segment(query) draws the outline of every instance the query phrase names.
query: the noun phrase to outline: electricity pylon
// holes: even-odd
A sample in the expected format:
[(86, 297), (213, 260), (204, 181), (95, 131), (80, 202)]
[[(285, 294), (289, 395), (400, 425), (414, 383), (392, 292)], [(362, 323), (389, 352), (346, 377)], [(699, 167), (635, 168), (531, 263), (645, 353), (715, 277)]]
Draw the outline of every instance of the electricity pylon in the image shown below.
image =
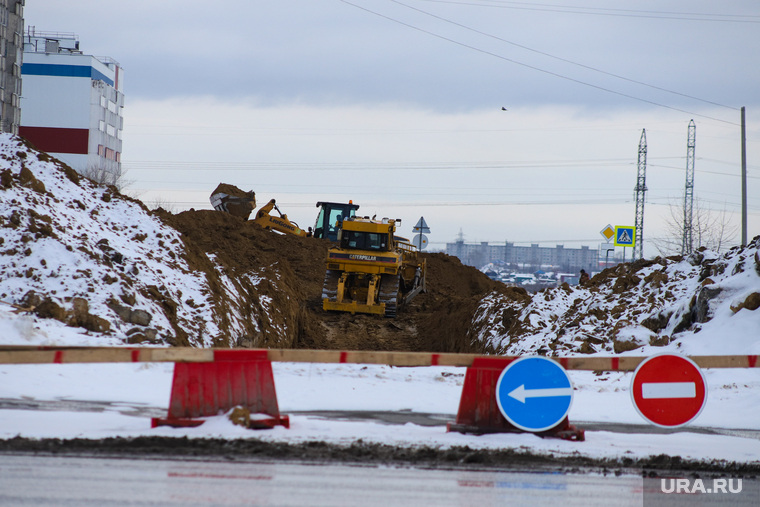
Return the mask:
[(638, 164), (637, 183), (634, 191), (636, 207), (635, 226), (636, 235), (632, 259), (634, 261), (643, 258), (643, 246), (644, 212), (645, 194), (647, 190), (646, 183), (646, 163), (647, 145), (645, 131), (643, 128), (638, 150)]
[(693, 249), (693, 201), (694, 179), (695, 141), (696, 127), (693, 119), (689, 122), (688, 131), (686, 169), (686, 174), (684, 198), (684, 214), (682, 244), (682, 255), (687, 255), (692, 253)]

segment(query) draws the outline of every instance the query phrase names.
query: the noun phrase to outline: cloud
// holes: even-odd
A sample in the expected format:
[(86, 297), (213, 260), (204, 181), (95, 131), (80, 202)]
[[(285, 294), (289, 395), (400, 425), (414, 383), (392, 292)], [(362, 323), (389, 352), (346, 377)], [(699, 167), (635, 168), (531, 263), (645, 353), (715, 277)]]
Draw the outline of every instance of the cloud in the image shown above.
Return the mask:
[[(131, 97), (166, 98), (177, 95), (212, 95), (228, 98), (242, 98), (254, 95), (272, 104), (303, 100), (321, 104), (382, 102), (403, 102), (441, 111), (478, 109), (504, 104), (522, 106), (560, 104), (599, 108), (650, 108), (652, 101), (691, 110), (702, 103), (608, 75), (613, 74), (735, 107), (756, 103), (760, 66), (754, 65), (759, 50), (755, 24), (677, 20), (653, 17), (594, 16), (549, 9), (488, 8), (484, 5), (362, 0), (351, 2), (255, 2), (236, 0), (213, 5), (195, 0), (146, 1), (85, 0), (72, 5), (53, 0), (36, 0), (26, 5), (26, 22), (41, 29), (78, 32), (85, 52), (113, 57), (125, 66)], [(755, 2), (734, 5), (736, 13), (760, 14)], [(659, 11), (684, 9), (676, 2), (658, 3)]]
[[(685, 174), (686, 135), (688, 122), (671, 112), (658, 114), (635, 112), (588, 116), (576, 108), (517, 108), (504, 112), (497, 108), (469, 113), (442, 113), (395, 104), (368, 106), (324, 107), (300, 103), (274, 107), (255, 101), (223, 101), (209, 96), (157, 101), (133, 100), (126, 120), (124, 166), (146, 203), (157, 197), (176, 204), (177, 209), (210, 208), (207, 197), (220, 181), (255, 190), (261, 201), (276, 198), (284, 211), (301, 225), (313, 223), (317, 200), (355, 201), (366, 214), (401, 218), (409, 228), (423, 215), (434, 230), (430, 240), (434, 247), (454, 239), (461, 228), (469, 241), (572, 242), (594, 245), (602, 239), (597, 233), (606, 225), (632, 225), (634, 220), (633, 188), (636, 182), (638, 144), (642, 128), (647, 128), (648, 152), (646, 226), (651, 237), (661, 233), (670, 203), (682, 196)], [(738, 210), (738, 148), (735, 127), (698, 121), (695, 192), (716, 209)], [(750, 230), (760, 230), (757, 214), (752, 216)], [(757, 179), (751, 179), (751, 195), (757, 195)], [(756, 197), (749, 203), (756, 214), (760, 209)]]
[[(683, 192), (688, 121), (697, 120), (696, 193), (717, 209), (739, 210), (739, 105), (748, 105), (748, 157), (751, 177), (757, 170), (760, 130), (757, 120), (760, 73), (757, 23), (666, 19), (662, 16), (629, 15), (540, 7), (402, 1), (437, 17), (385, 0), (350, 0), (378, 14), (341, 2), (231, 0), (220, 4), (187, 0), (148, 1), (84, 0), (71, 4), (53, 0), (36, 0), (26, 5), (26, 23), (39, 29), (78, 32), (84, 52), (115, 57), (125, 66), (126, 98), (123, 162), (141, 198), (176, 202), (177, 209), (209, 207), (207, 194), (222, 180), (284, 203), (283, 211), (303, 225), (313, 221), (314, 204), (318, 199), (353, 200), (380, 216), (395, 215), (411, 227), (421, 215), (431, 224), (433, 247), (454, 239), (461, 229), (471, 241), (543, 241), (600, 239), (598, 232), (605, 224), (625, 225), (633, 222), (637, 145), (644, 127), (649, 144), (646, 229), (655, 236), (669, 203)], [(757, 176), (750, 180), (750, 236), (760, 228)], [(744, 21), (760, 20), (757, 2), (733, 2), (729, 14), (744, 14)], [(712, 10), (670, 1), (657, 3), (656, 12)], [(680, 95), (630, 81), (652, 84)], [(728, 106), (705, 103), (694, 96)]]

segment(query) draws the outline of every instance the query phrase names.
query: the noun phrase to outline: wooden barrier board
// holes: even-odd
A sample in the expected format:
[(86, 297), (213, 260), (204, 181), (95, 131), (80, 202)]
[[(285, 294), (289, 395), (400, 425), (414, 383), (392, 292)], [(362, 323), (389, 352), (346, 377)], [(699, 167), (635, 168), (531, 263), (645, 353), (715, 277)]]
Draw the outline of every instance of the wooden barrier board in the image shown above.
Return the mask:
[[(18, 346), (0, 345), (0, 364), (41, 364), (142, 362), (214, 362), (215, 350), (223, 351), (227, 354), (236, 350), (249, 353), (252, 349), (203, 349), (183, 347), (160, 348), (146, 347), (86, 347)], [(295, 349), (267, 349), (269, 361), (282, 362), (378, 364), (402, 367), (423, 366), (446, 366), (465, 367), (470, 366), (476, 357), (511, 357), (507, 356), (481, 356), (470, 354), (416, 352), (352, 351)], [(619, 356), (610, 357), (590, 356), (552, 358), (568, 370), (605, 371), (633, 371), (647, 357)], [(723, 356), (690, 356), (700, 368), (758, 368), (757, 355), (727, 355)]]

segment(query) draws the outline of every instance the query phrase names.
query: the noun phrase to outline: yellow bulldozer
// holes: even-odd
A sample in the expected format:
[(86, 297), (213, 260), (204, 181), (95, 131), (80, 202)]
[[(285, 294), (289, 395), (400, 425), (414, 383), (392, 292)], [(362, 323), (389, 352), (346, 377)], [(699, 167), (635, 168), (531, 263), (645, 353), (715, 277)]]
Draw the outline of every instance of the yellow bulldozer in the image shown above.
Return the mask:
[[(256, 206), (255, 192), (251, 191), (245, 192), (232, 185), (221, 183), (210, 196), (211, 205), (218, 211), (224, 211), (247, 220)], [(288, 219), (287, 215), (282, 213), (276, 204), (276, 200), (272, 199), (257, 211), (256, 216), (252, 221), (267, 229), (300, 236), (309, 236), (308, 232), (301, 229), (298, 224)], [(273, 209), (277, 211), (279, 216), (270, 214)]]
[(426, 263), (415, 246), (405, 239), (394, 235), (399, 220), (389, 219), (376, 220), (365, 217), (349, 217), (342, 221), (338, 234), (338, 244), (327, 251), (326, 270), (322, 294), (324, 310), (381, 315), (396, 317), (398, 310), (425, 289)]

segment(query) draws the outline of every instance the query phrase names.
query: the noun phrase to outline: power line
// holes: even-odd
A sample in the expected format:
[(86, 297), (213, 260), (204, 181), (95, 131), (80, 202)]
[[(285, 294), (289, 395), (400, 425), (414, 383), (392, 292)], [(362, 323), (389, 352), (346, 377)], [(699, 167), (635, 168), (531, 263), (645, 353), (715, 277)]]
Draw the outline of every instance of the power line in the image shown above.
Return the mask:
[[(697, 169), (696, 172), (704, 174), (711, 174), (723, 176), (736, 177), (741, 177), (741, 174), (737, 174), (714, 171), (705, 170), (701, 169)], [(685, 171), (683, 167), (666, 166), (667, 165), (650, 164), (651, 167), (654, 167), (670, 169), (681, 171)], [(760, 179), (760, 176), (748, 176), (748, 179)]]
[(545, 56), (589, 70), (622, 80), (680, 96), (713, 105), (737, 111), (740, 109), (722, 104), (690, 95), (653, 85), (647, 83), (622, 76), (564, 58), (542, 51), (519, 44), (471, 27), (406, 4), (397, 0), (388, 0), (390, 1), (426, 15), (493, 39), (509, 44), (513, 46)]
[[(633, 165), (629, 158), (612, 158), (610, 159), (580, 159), (519, 161), (490, 161), (470, 162), (464, 161), (442, 162), (242, 162), (208, 161), (125, 160), (122, 165), (128, 170), (179, 170), (188, 171), (229, 170), (234, 171), (238, 170), (314, 171), (370, 171), (393, 170), (413, 171), (464, 170), (497, 170), (514, 169), (600, 167), (607, 169), (611, 167), (623, 167)], [(680, 159), (683, 157), (659, 157), (658, 160)]]
[(723, 22), (746, 23), (759, 23), (759, 15), (735, 14), (726, 14), (683, 12), (624, 9), (590, 7), (580, 6), (569, 6), (550, 4), (542, 4), (493, 0), (486, 2), (455, 0), (425, 0), (434, 3), (476, 6), (507, 9), (540, 11), (545, 12), (554, 12), (587, 15), (644, 18), (685, 21)]
[(614, 90), (580, 80), (515, 60), (456, 40), (436, 33), (353, 3), (347, 0), (340, 0), (341, 2), (382, 18), (387, 20), (426, 34), (471, 50), (503, 60), (511, 63), (572, 82), (602, 91), (659, 107), (715, 121), (732, 125), (739, 126), (739, 124), (725, 120), (685, 110)]
[[(568, 200), (522, 201), (507, 202), (501, 201), (478, 202), (480, 201), (462, 201), (458, 202), (446, 201), (422, 202), (417, 203), (405, 202), (370, 202), (362, 203), (362, 206), (368, 207), (379, 206), (408, 207), (416, 208), (423, 207), (460, 207), (464, 206), (468, 207), (493, 206), (553, 206), (560, 205), (564, 206), (587, 205), (618, 204), (624, 204), (631, 200), (626, 201), (622, 199), (598, 198), (600, 199)], [(314, 203), (292, 202), (287, 202), (278, 200), (278, 205), (296, 208), (299, 207), (314, 207)], [(210, 203), (207, 201), (176, 201), (175, 204), (192, 205), (203, 205), (210, 208)], [(138, 191), (143, 191), (148, 189), (143, 189), (137, 188)]]

